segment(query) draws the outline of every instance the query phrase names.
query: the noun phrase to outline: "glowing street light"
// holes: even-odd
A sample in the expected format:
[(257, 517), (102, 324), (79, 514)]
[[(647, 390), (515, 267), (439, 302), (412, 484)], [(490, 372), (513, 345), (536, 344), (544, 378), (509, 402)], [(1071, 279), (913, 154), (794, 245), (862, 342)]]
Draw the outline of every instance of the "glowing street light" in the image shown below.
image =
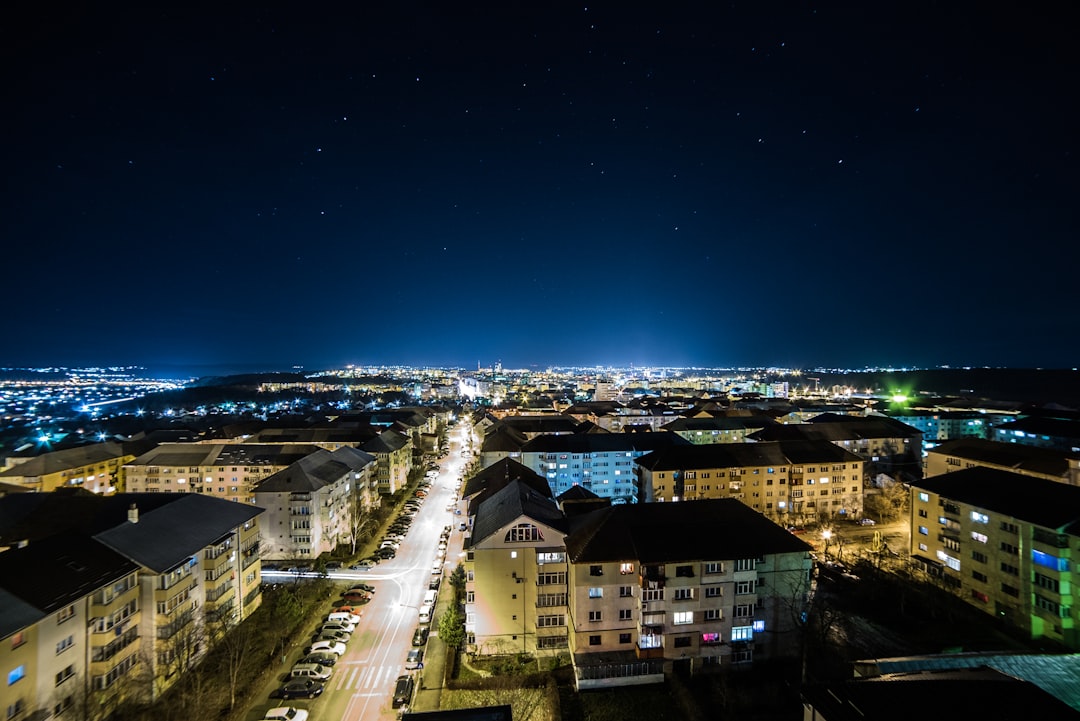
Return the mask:
[(824, 529), (822, 532), (822, 537), (824, 541), (825, 545), (825, 554), (826, 558), (828, 557), (830, 540), (833, 535), (832, 529)]

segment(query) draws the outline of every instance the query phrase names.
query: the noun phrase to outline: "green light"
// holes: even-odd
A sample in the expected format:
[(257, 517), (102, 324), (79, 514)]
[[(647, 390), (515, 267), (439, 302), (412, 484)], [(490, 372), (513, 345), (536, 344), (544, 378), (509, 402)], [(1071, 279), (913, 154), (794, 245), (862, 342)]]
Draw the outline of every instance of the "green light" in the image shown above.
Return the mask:
[(908, 401), (908, 397), (901, 393), (895, 393), (891, 398), (892, 402), (897, 403), (904, 403)]

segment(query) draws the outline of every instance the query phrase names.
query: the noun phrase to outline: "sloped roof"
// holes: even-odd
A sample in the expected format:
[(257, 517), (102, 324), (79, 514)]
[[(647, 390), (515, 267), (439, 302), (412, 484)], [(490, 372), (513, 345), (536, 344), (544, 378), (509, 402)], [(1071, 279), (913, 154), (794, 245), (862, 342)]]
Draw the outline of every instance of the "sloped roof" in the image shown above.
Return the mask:
[(1008, 675), (992, 668), (982, 667), (930, 672), (924, 672), (855, 679), (805, 689), (803, 695), (813, 706), (820, 717), (835, 721), (863, 721), (868, 718), (880, 721), (907, 721), (912, 718), (935, 717), (953, 717), (1007, 719), (1078, 719), (1080, 715), (1076, 710), (1034, 684)]
[(1018, 431), (1051, 437), (1074, 439), (1080, 438), (1080, 421), (1030, 416), (996, 425), (995, 431), (1005, 432)]
[(852, 664), (863, 674), (892, 674), (988, 667), (1015, 678), (1030, 682), (1074, 709), (1080, 710), (1080, 654), (1005, 653), (1001, 654), (961, 653), (860, 660)]
[(370, 453), (378, 454), (383, 453), (390, 453), (399, 450), (407, 445), (409, 439), (397, 431), (391, 430), (387, 430), (380, 433), (375, 437), (361, 445), (361, 449)]
[(481, 444), (481, 453), (504, 452), (515, 452), (520, 451), (522, 446), (527, 442), (528, 438), (521, 432), (513, 428), (498, 423), (489, 428)]
[(750, 428), (759, 429), (776, 424), (775, 420), (770, 417), (762, 415), (748, 415), (742, 416), (723, 415), (710, 417), (679, 418), (663, 426), (662, 430), (674, 432), (744, 430)]
[[(0, 554), (0, 587), (20, 600), (45, 614), (51, 613), (82, 598), (96, 590), (110, 585), (137, 571), (138, 565), (100, 542), (81, 534), (61, 533)], [(0, 611), (0, 616), (6, 615), (6, 611)]]
[(128, 454), (123, 444), (109, 441), (44, 453), (16, 465), (0, 473), (0, 478), (23, 477), (38, 477), (88, 465), (94, 465), (123, 457)]
[(571, 433), (579, 422), (570, 416), (558, 414), (550, 415), (535, 415), (507, 416), (501, 419), (501, 423), (523, 433), (539, 433), (543, 434), (558, 433)]
[(808, 463), (837, 463), (862, 462), (857, 455), (825, 440), (795, 440), (787, 441), (748, 443), (711, 444), (676, 446), (655, 451), (635, 460), (637, 464), (651, 471), (686, 470), (756, 466), (781, 466)]
[(521, 448), (522, 453), (567, 453), (628, 452), (645, 452), (675, 446), (683, 447), (691, 445), (689, 441), (674, 433), (663, 431), (638, 433), (625, 432), (601, 434), (545, 435), (538, 436), (526, 442)]
[(1023, 475), (999, 469), (976, 466), (912, 482), (913, 486), (939, 495), (943, 497), (1051, 529), (1065, 529), (1073, 524), (1072, 533), (1080, 531), (1075, 525), (1080, 519), (1080, 487), (1073, 486), (1039, 477)]
[(928, 453), (953, 456), (1002, 467), (1064, 477), (1068, 476), (1069, 468), (1068, 458), (1071, 456), (1060, 450), (973, 438), (962, 438), (945, 441), (932, 449)]
[(643, 563), (663, 563), (712, 559), (719, 560), (755, 557), (765, 554), (806, 552), (811, 549), (805, 542), (736, 499), (713, 499), (689, 502), (616, 505), (570, 518), (570, 532), (566, 539), (567, 553), (575, 563), (635, 559)]
[(13, 634), (41, 620), (46, 614), (41, 610), (12, 594), (0, 586), (0, 641), (4, 641)]
[(565, 517), (548, 492), (546, 496), (520, 481), (514, 480), (479, 503), (473, 526), (472, 536), (469, 542), (472, 546), (487, 538), (515, 520), (524, 517), (543, 525), (565, 532), (566, 526)]
[(550, 498), (552, 494), (549, 483), (546, 478), (536, 473), (531, 469), (512, 459), (505, 458), (475, 474), (465, 482), (462, 497), (468, 500), (468, 515), (474, 515), (482, 502), (512, 482), (521, 482), (539, 494)]
[[(166, 572), (264, 511), (262, 508), (223, 500), (199, 494), (167, 494), (177, 496), (175, 501), (146, 512), (139, 510), (139, 519), (136, 524), (126, 521), (93, 536), (117, 552), (158, 573)], [(122, 496), (138, 495), (140, 499), (132, 501), (138, 509), (143, 496), (164, 494), (118, 494)]]

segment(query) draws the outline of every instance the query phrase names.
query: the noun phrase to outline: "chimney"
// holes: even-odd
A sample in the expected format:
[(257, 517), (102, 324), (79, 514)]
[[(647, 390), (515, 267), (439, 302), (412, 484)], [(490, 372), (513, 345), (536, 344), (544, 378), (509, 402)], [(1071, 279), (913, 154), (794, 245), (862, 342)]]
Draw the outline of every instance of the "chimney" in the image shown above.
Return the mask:
[(129, 507), (127, 516), (127, 520), (131, 523), (135, 524), (139, 522), (138, 514), (138, 510), (136, 504), (132, 503)]

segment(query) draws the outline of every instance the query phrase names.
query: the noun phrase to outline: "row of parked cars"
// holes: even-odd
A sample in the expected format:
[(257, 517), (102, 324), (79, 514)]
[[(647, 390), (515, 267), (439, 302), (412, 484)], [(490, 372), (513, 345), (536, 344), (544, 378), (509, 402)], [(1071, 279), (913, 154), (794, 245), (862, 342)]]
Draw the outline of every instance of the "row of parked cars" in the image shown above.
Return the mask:
[(333, 675), (333, 669), (339, 659), (346, 651), (346, 646), (361, 619), (362, 610), (354, 603), (361, 599), (368, 601), (375, 589), (369, 584), (356, 584), (342, 593), (343, 599), (351, 605), (341, 606), (330, 612), (315, 630), (310, 643), (304, 650), (305, 655), (293, 666), (285, 683), (272, 693), (272, 697), (287, 700), (297, 698), (316, 698), (322, 694), (325, 682)]

